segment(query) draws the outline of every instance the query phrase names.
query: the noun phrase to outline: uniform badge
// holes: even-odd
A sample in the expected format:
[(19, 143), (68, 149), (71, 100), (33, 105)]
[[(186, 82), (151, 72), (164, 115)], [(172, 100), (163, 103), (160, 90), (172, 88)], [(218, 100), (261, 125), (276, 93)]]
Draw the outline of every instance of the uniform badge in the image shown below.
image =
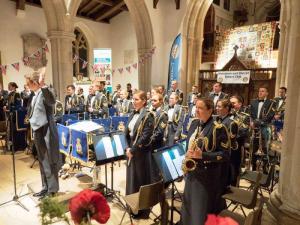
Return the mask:
[(125, 125), (123, 121), (120, 121), (118, 125), (117, 130), (120, 131), (125, 132)]
[(217, 159), (218, 161), (222, 159), (222, 156), (217, 156)]
[(161, 128), (165, 129), (167, 125), (167, 123), (161, 122), (160, 124)]
[(61, 141), (63, 146), (66, 147), (67, 147), (67, 144), (65, 134), (63, 131), (61, 134)]

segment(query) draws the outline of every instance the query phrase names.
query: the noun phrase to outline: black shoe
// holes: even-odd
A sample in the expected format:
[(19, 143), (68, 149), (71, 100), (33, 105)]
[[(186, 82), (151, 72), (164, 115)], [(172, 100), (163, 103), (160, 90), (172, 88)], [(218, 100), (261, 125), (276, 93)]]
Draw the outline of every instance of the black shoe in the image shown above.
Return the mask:
[(47, 190), (41, 190), (41, 191), (33, 194), (33, 197), (40, 197), (46, 194), (47, 192)]
[(51, 198), (56, 196), (56, 193), (51, 192), (47, 193), (49, 192), (46, 193), (42, 196), (40, 196), (39, 200), (41, 200), (45, 198)]

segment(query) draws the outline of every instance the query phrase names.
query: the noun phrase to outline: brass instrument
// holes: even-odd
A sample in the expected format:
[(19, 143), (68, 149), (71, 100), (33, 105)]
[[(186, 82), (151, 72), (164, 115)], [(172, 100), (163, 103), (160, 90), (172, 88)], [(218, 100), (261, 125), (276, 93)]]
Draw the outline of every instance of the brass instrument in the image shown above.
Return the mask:
[[(197, 166), (197, 162), (193, 158), (185, 157), (184, 161), (183, 159), (182, 169), (185, 175), (187, 173), (195, 170)], [(190, 150), (191, 148), (194, 152), (198, 147), (202, 150), (204, 149), (204, 147), (208, 145), (208, 139), (205, 137), (201, 136), (201, 134), (200, 133), (200, 137), (194, 139), (191, 145)]]
[(232, 120), (235, 121), (237, 123), (239, 128), (244, 128), (248, 129), (249, 128), (249, 124), (247, 124), (247, 119), (251, 118), (250, 117), (250, 114), (243, 112), (234, 111), (233, 114), (234, 115), (235, 115), (234, 119)]

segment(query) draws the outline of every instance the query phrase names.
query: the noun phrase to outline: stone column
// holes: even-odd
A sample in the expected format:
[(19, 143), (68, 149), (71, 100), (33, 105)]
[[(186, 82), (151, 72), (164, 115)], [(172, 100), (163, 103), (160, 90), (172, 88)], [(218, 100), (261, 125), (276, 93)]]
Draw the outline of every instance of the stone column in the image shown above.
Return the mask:
[(290, 7), (291, 10), (290, 15), (292, 19), (290, 22), (288, 37), (289, 37), (289, 45), (284, 48), (288, 48), (287, 61), (287, 81), (288, 95), (285, 118), (283, 147), (281, 156), (280, 173), (280, 180), (278, 189), (272, 194), (265, 210), (263, 211), (262, 224), (267, 225), (279, 224), (282, 225), (293, 225), (300, 224), (300, 181), (299, 177), (300, 165), (300, 153), (299, 149), (300, 143), (300, 86), (300, 65), (299, 61), (300, 55), (300, 0), (291, 0), (285, 2), (291, 4)]
[(73, 73), (72, 50), (72, 41), (74, 40), (75, 36), (73, 33), (61, 31), (50, 31), (47, 33), (51, 43), (52, 68), (53, 78), (53, 85), (56, 91), (58, 99), (63, 100), (65, 95), (65, 90), (66, 86), (73, 83)]
[[(138, 75), (138, 79), (139, 89), (145, 91), (150, 91), (151, 87), (151, 71), (152, 61), (152, 57), (148, 57), (150, 58), (145, 59), (143, 63), (139, 63), (139, 69), (138, 67), (139, 72)], [(151, 51), (151, 47), (150, 49), (138, 49), (139, 59), (139, 60), (142, 58), (140, 57), (145, 55), (145, 53), (149, 53)]]
[[(287, 62), (288, 53), (289, 49), (287, 47), (283, 47), (283, 55), (281, 65), (281, 73), (279, 86), (283, 86), (287, 86), (287, 73), (288, 73), (287, 69), (287, 65), (288, 61)], [(285, 35), (284, 40), (285, 41), (284, 46), (288, 46), (289, 44), (289, 36), (290, 22), (288, 21), (286, 21), (284, 25), (283, 24), (285, 31), (284, 37)], [(276, 89), (278, 90), (279, 87)]]

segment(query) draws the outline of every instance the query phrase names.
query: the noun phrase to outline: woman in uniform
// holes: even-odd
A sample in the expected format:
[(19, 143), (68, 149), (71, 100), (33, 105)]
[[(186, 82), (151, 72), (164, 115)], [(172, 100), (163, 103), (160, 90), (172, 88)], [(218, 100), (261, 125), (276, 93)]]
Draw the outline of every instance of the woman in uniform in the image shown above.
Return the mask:
[(229, 150), (230, 146), (228, 134), (225, 127), (221, 124), (213, 120), (212, 114), (214, 109), (213, 100), (200, 98), (196, 102), (196, 119), (193, 120), (188, 131), (186, 160), (191, 159), (195, 161), (196, 165), (195, 169), (190, 171), (186, 171), (184, 196), (181, 214), (181, 221), (182, 225), (203, 225), (205, 222), (207, 214), (212, 213), (216, 214), (219, 213), (220, 207), (222, 188), (220, 188), (221, 182), (220, 178), (221, 174), (221, 163), (229, 159), (230, 155)]
[[(154, 129), (154, 117), (152, 113), (146, 110), (147, 98), (145, 92), (141, 91), (137, 91), (133, 96), (133, 104), (134, 110), (129, 117), (128, 126), (125, 131), (125, 133), (129, 146), (126, 150), (126, 154), (128, 158), (127, 167), (126, 191), (126, 195), (138, 192), (140, 187), (140, 186), (150, 184), (151, 182), (151, 168), (153, 168), (151, 165), (151, 148), (150, 143), (151, 139)], [(136, 218), (145, 218), (149, 217), (150, 210), (137, 212), (139, 213), (133, 216)]]

